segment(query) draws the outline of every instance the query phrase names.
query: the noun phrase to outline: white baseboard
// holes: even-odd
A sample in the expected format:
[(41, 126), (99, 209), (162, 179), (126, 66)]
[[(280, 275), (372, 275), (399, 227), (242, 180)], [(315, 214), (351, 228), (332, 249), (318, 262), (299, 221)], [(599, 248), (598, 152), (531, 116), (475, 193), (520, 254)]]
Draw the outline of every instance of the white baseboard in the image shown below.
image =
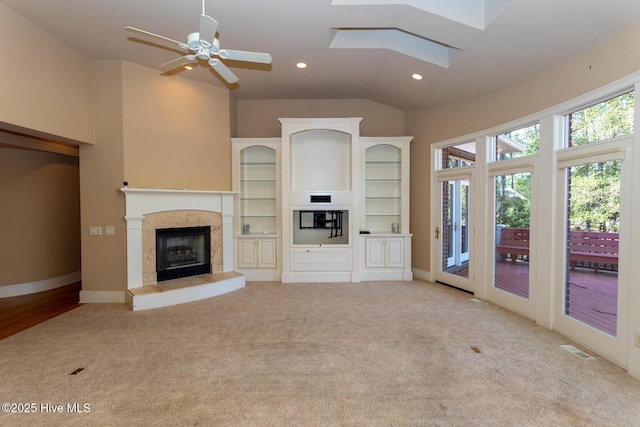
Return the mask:
[(77, 271), (63, 276), (32, 282), (23, 283), (10, 285), (0, 286), (0, 298), (12, 297), (26, 295), (51, 290), (77, 282), (81, 280), (81, 272)]
[(366, 271), (360, 273), (361, 281), (411, 281), (413, 278), (411, 272), (397, 271)]
[(80, 303), (125, 303), (125, 291), (89, 291), (81, 290), (80, 293)]
[(413, 268), (415, 269), (412, 269), (414, 279), (418, 279), (428, 281), (434, 281), (430, 272)]
[(282, 275), (282, 283), (293, 283), (298, 282), (309, 283), (332, 282), (338, 282), (347, 283), (352, 281), (352, 272), (291, 272), (290, 273)]
[(281, 282), (281, 275), (279, 272), (271, 270), (251, 270), (247, 269), (245, 270), (234, 270), (244, 275), (246, 281), (270, 281)]

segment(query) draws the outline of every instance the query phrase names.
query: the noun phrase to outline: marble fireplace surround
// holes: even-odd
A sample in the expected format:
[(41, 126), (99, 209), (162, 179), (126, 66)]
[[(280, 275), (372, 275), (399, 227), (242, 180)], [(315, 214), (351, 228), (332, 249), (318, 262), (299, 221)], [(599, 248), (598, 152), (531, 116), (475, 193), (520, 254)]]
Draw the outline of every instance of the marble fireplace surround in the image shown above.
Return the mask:
[[(120, 190), (125, 194), (126, 208), (127, 272), (127, 302), (133, 310), (163, 306), (210, 297), (244, 286), (244, 277), (233, 272), (233, 199), (236, 192), (224, 191), (212, 191), (157, 189), (140, 189), (127, 187)], [(188, 289), (181, 288), (172, 290), (173, 294), (157, 286), (155, 267), (155, 229), (160, 228), (203, 226), (211, 226), (211, 255), (212, 273), (210, 283), (201, 283)], [(213, 291), (211, 287), (219, 280), (224, 283)]]
[(222, 217), (220, 213), (215, 212), (188, 210), (174, 210), (146, 214), (144, 217), (142, 231), (142, 260), (143, 286), (156, 285), (157, 281), (156, 260), (157, 256), (156, 245), (156, 229), (210, 226), (210, 261), (212, 273), (219, 273), (223, 271), (222, 262)]

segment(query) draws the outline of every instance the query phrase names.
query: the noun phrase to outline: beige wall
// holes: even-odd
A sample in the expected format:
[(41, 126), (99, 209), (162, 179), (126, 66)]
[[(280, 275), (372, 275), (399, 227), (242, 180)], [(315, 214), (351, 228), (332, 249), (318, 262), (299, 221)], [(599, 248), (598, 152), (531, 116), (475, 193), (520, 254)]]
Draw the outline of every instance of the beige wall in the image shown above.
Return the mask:
[(55, 278), (80, 271), (80, 241), (79, 230), (80, 214), (78, 158), (70, 156), (37, 151), (7, 148), (0, 148), (0, 198), (2, 205), (0, 212), (0, 233), (2, 240), (0, 247), (0, 257), (2, 268), (0, 268), (0, 286), (26, 283)]
[(60, 140), (91, 142), (91, 64), (90, 60), (4, 6), (0, 3), (0, 76), (0, 127), (15, 126), (39, 133), (54, 135)]
[(519, 119), (592, 91), (640, 70), (640, 57), (637, 53), (640, 45), (640, 22), (621, 31), (613, 37), (588, 51), (569, 59), (555, 68), (513, 87), (481, 97), (444, 107), (407, 113), (406, 133), (415, 136), (411, 149), (411, 230), (414, 234), (413, 245), (413, 267), (430, 272), (429, 224), (430, 212), (430, 145), (436, 142), (478, 131)]
[(277, 137), (281, 135), (281, 123), (277, 120), (281, 118), (326, 118), (349, 117), (363, 117), (360, 128), (360, 136), (405, 136), (405, 114), (401, 111), (372, 101), (361, 99), (363, 100), (239, 100), (237, 114), (237, 137), (245, 138), (252, 137)]
[[(60, 153), (72, 153), (68, 156), (44, 152), (7, 148), (0, 149), (0, 198), (3, 207), (0, 213), (0, 232), (3, 236), (0, 251), (0, 285), (27, 283), (60, 277), (80, 270), (80, 237), (79, 174), (78, 159), (70, 149), (11, 133), (0, 133), (0, 139), (10, 138), (9, 144), (47, 150), (47, 146)], [(0, 4), (0, 109), (0, 128), (12, 131), (24, 131), (25, 135), (34, 135), (55, 141), (78, 143), (92, 141), (91, 122), (91, 63), (88, 59), (4, 6)]]
[[(137, 188), (185, 188), (197, 190), (231, 190), (230, 164), (229, 99), (228, 91), (176, 76), (163, 76), (155, 70), (120, 61), (95, 61), (93, 68), (93, 96), (95, 145), (81, 147), (82, 219), (82, 267), (84, 291), (123, 291), (126, 287), (126, 265), (125, 210), (124, 195), (119, 191), (124, 181)], [(89, 236), (89, 226), (115, 226), (115, 236)]]
[[(124, 196), (116, 190), (121, 187), (124, 175), (123, 124), (122, 63), (118, 61), (95, 61), (92, 67), (94, 120), (93, 124), (95, 145), (80, 147), (81, 218), (82, 258), (82, 269), (83, 291), (123, 291), (126, 278), (126, 249), (124, 213)], [(115, 226), (115, 235), (89, 236), (89, 226)]]
[(186, 188), (194, 190), (231, 190), (231, 155), (229, 117), (229, 90), (175, 76), (163, 76), (155, 70), (124, 62), (123, 67), (124, 166), (125, 177), (131, 187), (168, 188)]

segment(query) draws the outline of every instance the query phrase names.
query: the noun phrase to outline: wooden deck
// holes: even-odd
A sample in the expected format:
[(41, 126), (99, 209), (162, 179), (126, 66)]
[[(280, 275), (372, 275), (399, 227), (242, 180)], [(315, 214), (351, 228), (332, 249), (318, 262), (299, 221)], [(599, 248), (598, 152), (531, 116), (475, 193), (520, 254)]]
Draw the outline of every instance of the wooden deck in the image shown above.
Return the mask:
[[(568, 288), (566, 292), (566, 314), (591, 326), (611, 335), (616, 336), (617, 312), (617, 272), (608, 272), (600, 271), (596, 274), (592, 268), (577, 268), (569, 271)], [(529, 266), (527, 262), (519, 261), (514, 264), (510, 262), (498, 261), (496, 265), (495, 287), (510, 292), (523, 298), (529, 298)]]
[(568, 280), (569, 285), (566, 291), (566, 314), (611, 335), (616, 337), (617, 311), (617, 295), (618, 287), (617, 272), (595, 272), (589, 269), (578, 269), (569, 272), (570, 276)]
[(529, 263), (519, 260), (513, 264), (511, 261), (499, 261), (496, 263), (495, 274), (495, 287), (517, 295), (528, 300), (529, 294)]

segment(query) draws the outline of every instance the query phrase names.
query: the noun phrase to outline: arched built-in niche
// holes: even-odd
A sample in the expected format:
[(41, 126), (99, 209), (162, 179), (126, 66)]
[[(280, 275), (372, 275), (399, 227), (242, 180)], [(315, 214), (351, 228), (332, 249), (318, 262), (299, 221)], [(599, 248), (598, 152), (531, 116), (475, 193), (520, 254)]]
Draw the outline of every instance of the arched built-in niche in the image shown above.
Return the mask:
[(351, 135), (344, 132), (327, 129), (312, 129), (292, 134), (290, 141), (290, 151), (291, 191), (350, 191), (352, 187), (351, 182)]

